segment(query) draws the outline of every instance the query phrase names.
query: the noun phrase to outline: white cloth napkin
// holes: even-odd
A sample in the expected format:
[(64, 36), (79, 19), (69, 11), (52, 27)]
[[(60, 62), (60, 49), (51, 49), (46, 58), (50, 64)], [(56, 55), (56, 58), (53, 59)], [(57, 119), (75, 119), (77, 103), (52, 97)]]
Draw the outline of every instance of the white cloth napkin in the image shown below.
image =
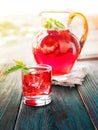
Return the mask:
[(71, 72), (71, 73), (66, 75), (60, 76), (54, 76), (52, 79), (52, 84), (55, 85), (66, 86), (69, 87), (67, 86), (71, 87), (75, 87), (77, 85), (82, 85), (82, 81), (83, 82), (85, 77), (87, 74), (87, 68), (84, 66), (76, 66)]

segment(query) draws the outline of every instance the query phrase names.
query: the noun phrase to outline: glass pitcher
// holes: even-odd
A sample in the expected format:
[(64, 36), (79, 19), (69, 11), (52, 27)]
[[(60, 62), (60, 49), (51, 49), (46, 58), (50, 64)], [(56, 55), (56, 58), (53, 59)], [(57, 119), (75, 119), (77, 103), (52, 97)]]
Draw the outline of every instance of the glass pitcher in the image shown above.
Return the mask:
[[(56, 24), (63, 23), (59, 25), (62, 26), (64, 26), (64, 28), (57, 29), (55, 25), (55, 28), (52, 28), (50, 23), (48, 26), (46, 25), (48, 28), (41, 28), (39, 32), (36, 36), (33, 43), (32, 52), (34, 56), (35, 60), (38, 64), (47, 64), (52, 66), (52, 72), (53, 76), (56, 76), (68, 74), (70, 73), (74, 65), (77, 60), (82, 49), (86, 40), (88, 32), (88, 25), (86, 17), (81, 13), (79, 12), (71, 12), (67, 11), (63, 12), (51, 11), (44, 11), (46, 12), (41, 12), (40, 14), (42, 17), (42, 23), (44, 24), (47, 19), (56, 21)], [(82, 24), (84, 31), (83, 29), (83, 33), (80, 39), (71, 32), (70, 27), (71, 24), (73, 20), (76, 16), (79, 16), (82, 20), (83, 24)]]

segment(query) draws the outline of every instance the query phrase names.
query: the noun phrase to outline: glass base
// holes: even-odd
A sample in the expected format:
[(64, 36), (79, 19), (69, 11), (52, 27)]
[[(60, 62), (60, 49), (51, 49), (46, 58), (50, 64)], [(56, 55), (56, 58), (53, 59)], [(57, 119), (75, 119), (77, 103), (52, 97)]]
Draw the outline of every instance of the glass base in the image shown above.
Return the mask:
[(48, 105), (51, 101), (51, 96), (49, 95), (43, 95), (39, 96), (27, 97), (23, 97), (23, 100), (24, 104), (28, 105), (29, 106), (43, 106)]

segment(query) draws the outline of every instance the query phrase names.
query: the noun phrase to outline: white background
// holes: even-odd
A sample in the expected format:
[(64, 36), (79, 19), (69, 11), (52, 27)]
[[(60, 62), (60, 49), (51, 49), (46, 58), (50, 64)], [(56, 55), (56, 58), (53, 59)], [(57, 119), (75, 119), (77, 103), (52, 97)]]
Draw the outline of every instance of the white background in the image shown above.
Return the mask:
[(75, 11), (79, 11), (87, 14), (93, 14), (98, 13), (98, 0), (0, 0), (0, 15), (17, 14), (26, 14), (31, 13), (35, 14), (43, 10), (49, 10), (47, 9), (55, 10), (57, 9), (62, 10), (71, 9)]

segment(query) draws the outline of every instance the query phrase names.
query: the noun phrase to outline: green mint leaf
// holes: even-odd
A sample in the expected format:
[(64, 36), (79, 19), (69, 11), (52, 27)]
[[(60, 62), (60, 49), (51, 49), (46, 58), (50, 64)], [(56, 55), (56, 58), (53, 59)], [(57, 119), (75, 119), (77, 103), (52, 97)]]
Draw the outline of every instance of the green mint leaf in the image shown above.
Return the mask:
[(27, 68), (22, 68), (22, 73), (23, 71), (24, 75), (27, 75), (29, 71)]
[(46, 18), (46, 21), (43, 26), (48, 29), (54, 29), (58, 30), (61, 29), (65, 29), (64, 23), (63, 25), (61, 22), (60, 22), (52, 18), (48, 18), (47, 20)]
[(6, 74), (6, 75), (15, 71), (19, 69), (20, 69), (20, 67), (16, 65), (17, 66), (14, 66), (5, 71), (4, 74)]
[(22, 61), (14, 60), (17, 66), (19, 66), (23, 68), (28, 68), (26, 66)]
[(20, 70), (18, 69), (22, 70), (25, 75), (27, 75), (29, 71), (28, 68), (22, 61), (14, 60), (16, 64), (17, 65), (13, 66), (4, 72), (5, 75), (6, 73), (6, 75), (15, 71)]

